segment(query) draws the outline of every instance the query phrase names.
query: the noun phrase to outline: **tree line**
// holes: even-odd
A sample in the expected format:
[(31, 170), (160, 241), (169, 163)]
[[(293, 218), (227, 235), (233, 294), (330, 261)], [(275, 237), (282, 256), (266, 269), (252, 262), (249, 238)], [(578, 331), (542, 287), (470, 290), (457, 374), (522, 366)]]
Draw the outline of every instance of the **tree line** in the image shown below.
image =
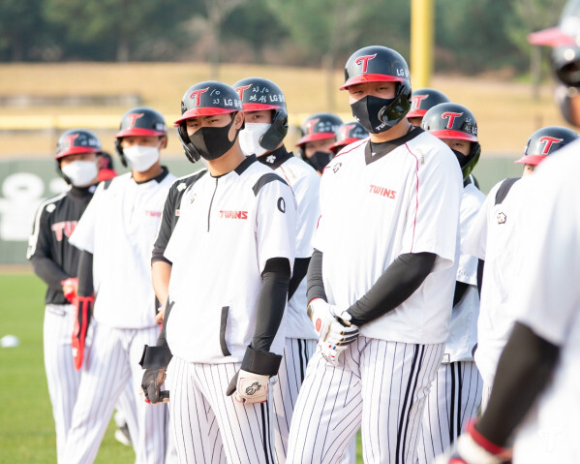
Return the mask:
[[(0, 1), (0, 62), (117, 61), (207, 61), (216, 65), (221, 62), (261, 63), (306, 66), (340, 67), (353, 50), (371, 44), (388, 45), (408, 57), (409, 49), (411, 1), (391, 0), (367, 0), (360, 2), (347, 0), (6, 0)], [(529, 47), (526, 41), (527, 33), (555, 25), (565, 0), (435, 0), (435, 65), (437, 71), (455, 71), (468, 74), (507, 68), (517, 73), (525, 72), (529, 65)]]

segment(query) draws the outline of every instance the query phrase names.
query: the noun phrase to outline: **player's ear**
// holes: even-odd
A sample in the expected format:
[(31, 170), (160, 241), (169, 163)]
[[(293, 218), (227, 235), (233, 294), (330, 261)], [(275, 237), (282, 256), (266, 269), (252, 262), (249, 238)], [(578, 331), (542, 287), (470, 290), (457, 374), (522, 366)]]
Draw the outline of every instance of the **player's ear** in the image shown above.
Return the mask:
[(160, 149), (164, 149), (166, 148), (168, 143), (168, 139), (167, 136), (164, 136), (160, 137), (161, 141), (160, 145)]
[(244, 128), (244, 113), (241, 111), (237, 111), (239, 112), (235, 113), (234, 120), (234, 126), (236, 130), (240, 130)]

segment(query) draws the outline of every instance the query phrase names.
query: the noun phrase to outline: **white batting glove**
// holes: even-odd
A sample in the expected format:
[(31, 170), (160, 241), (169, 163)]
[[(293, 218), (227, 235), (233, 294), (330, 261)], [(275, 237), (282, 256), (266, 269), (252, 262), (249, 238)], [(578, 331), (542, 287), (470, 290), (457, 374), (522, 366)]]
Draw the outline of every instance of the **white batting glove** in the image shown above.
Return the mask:
[(251, 373), (240, 369), (238, 375), (236, 391), (234, 397), (235, 401), (246, 404), (259, 403), (267, 402), (270, 376)]
[(355, 341), (359, 334), (358, 327), (351, 323), (351, 316), (347, 311), (339, 310), (336, 305), (331, 305), (319, 298), (311, 301), (308, 308), (308, 313), (314, 323), (315, 329), (319, 336), (318, 346), (320, 347), (322, 356), (333, 365), (337, 364), (340, 353), (344, 351), (349, 345)]

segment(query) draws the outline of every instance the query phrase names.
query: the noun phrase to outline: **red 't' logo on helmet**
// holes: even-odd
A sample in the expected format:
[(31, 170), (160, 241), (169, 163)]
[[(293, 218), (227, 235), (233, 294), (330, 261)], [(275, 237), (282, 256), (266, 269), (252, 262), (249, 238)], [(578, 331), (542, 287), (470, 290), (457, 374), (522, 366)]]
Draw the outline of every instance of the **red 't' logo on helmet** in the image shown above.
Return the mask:
[(545, 144), (542, 150), (542, 154), (547, 156), (550, 152), (553, 143), (560, 143), (564, 140), (560, 138), (556, 138), (548, 136), (544, 136), (539, 139), (539, 143), (545, 142)]
[(251, 83), (250, 85), (242, 86), (236, 88), (235, 90), (238, 92), (240, 99), (241, 100), (243, 101), (243, 95), (245, 90), (249, 89), (252, 85)]
[(190, 99), (193, 99), (195, 95), (196, 99), (196, 106), (200, 106), (200, 102), (201, 94), (207, 92), (209, 89), (209, 87), (207, 88), (193, 91), (189, 96)]
[(73, 147), (74, 146), (73, 143), (75, 139), (79, 137), (79, 133), (75, 134), (69, 135), (64, 138), (65, 142), (68, 146), (66, 147), (69, 149)]
[(315, 124), (319, 122), (320, 119), (318, 117), (317, 119), (313, 119), (307, 122), (306, 121), (306, 126), (307, 134), (311, 134), (313, 133)]
[(412, 105), (412, 109), (419, 109), (421, 106), (421, 102), (429, 97), (428, 93), (424, 95), (416, 95), (411, 97)]
[(442, 118), (445, 119), (449, 118), (447, 126), (447, 129), (452, 129), (453, 127), (454, 121), (456, 117), (459, 117), (463, 115), (463, 113), (450, 112), (446, 112), (442, 114)]
[(136, 120), (144, 116), (144, 113), (133, 113), (126, 116), (129, 124), (130, 129), (131, 128), (135, 126)]
[(362, 72), (366, 74), (368, 67), (368, 61), (375, 58), (377, 55), (376, 53), (373, 55), (367, 55), (358, 57), (355, 61), (356, 64), (361, 65), (362, 63)]
[(340, 130), (340, 138), (343, 139), (343, 140), (348, 138), (348, 135), (351, 129), (352, 129), (356, 126), (353, 124), (349, 124), (342, 126)]

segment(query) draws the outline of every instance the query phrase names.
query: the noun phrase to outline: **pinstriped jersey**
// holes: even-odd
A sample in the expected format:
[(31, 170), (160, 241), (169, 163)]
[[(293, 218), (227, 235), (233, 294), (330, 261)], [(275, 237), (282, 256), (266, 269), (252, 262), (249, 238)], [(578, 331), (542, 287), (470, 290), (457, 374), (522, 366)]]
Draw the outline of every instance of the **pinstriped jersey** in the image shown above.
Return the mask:
[(27, 258), (32, 261), (35, 271), (48, 285), (45, 300), (45, 304), (70, 304), (63, 295), (61, 281), (71, 277), (77, 277), (80, 254), (80, 250), (68, 242), (77, 223), (91, 199), (97, 186), (92, 186), (87, 188), (72, 187), (69, 191), (44, 201), (38, 209), (33, 226), (33, 230), (28, 243)]
[(70, 241), (76, 246), (93, 254), (93, 275), (95, 294), (94, 317), (99, 322), (114, 328), (143, 328), (156, 326), (155, 296), (151, 280), (151, 253), (158, 230), (167, 193), (175, 177), (164, 168), (163, 174), (144, 183), (135, 183), (130, 172), (100, 184), (93, 198), (78, 224)]
[[(173, 264), (169, 286), (169, 297), (173, 304), (167, 323), (167, 341), (173, 354), (189, 362), (215, 363), (240, 362), (253, 337), (256, 326), (258, 297), (262, 286), (262, 275), (266, 262), (272, 258), (287, 258), (292, 266), (294, 261), (296, 216), (296, 206), (292, 192), (286, 183), (270, 169), (257, 162), (255, 156), (247, 157), (234, 171), (219, 177), (203, 176), (186, 191), (181, 202), (180, 218), (172, 234), (164, 255)], [(285, 334), (281, 325), (269, 350), (281, 355)]]
[(428, 252), (438, 255), (434, 268), (416, 292), (394, 310), (362, 326), (361, 335), (382, 340), (424, 344), (444, 343), (447, 337), (457, 265), (456, 260), (460, 204), (463, 186), (461, 171), (455, 157), (449, 148), (437, 138), (417, 128), (389, 145), (390, 149), (377, 153), (372, 153), (370, 142), (366, 140), (347, 146), (326, 167), (322, 177), (320, 199), (321, 215), (313, 246), (323, 253), (323, 282), (329, 302), (345, 309), (349, 307), (365, 294), (400, 254)]

